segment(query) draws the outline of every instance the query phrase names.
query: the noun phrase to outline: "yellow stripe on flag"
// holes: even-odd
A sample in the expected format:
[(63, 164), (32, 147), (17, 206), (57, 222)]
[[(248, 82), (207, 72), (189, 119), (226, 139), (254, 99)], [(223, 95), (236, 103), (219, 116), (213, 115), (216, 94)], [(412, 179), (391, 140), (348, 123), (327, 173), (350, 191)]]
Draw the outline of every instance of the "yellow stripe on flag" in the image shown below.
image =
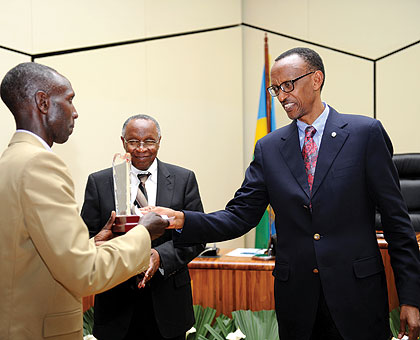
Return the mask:
[(258, 140), (266, 135), (267, 135), (267, 117), (264, 117), (257, 120), (257, 122), (255, 136), (254, 147), (255, 149), (255, 145)]

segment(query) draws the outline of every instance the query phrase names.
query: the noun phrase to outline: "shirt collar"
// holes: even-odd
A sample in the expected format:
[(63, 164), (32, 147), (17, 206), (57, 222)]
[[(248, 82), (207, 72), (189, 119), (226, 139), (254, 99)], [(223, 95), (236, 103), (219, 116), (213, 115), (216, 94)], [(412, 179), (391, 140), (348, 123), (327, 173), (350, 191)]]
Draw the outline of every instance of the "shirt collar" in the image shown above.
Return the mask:
[(39, 140), (46, 150), (53, 152), (50, 146), (39, 136), (32, 132), (28, 130), (22, 129), (17, 129), (16, 132), (21, 132), (29, 134), (33, 136)]
[[(154, 182), (156, 182), (157, 174), (157, 158), (155, 158), (155, 159), (148, 169), (146, 171), (150, 172), (151, 175), (149, 176), (148, 181), (150, 180)], [(131, 166), (131, 170), (133, 174), (137, 177), (137, 174), (145, 172), (143, 171), (145, 170), (140, 170), (135, 167), (132, 164)]]

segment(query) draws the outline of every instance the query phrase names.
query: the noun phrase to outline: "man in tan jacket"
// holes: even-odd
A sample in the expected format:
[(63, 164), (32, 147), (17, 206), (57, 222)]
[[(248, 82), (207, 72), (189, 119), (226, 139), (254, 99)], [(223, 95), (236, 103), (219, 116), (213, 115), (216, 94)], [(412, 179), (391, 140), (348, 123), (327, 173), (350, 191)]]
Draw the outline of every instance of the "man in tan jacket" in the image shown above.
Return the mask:
[(1, 97), (15, 118), (17, 130), (0, 160), (0, 340), (34, 340), (39, 339), (59, 340), (82, 339), (82, 297), (106, 290), (147, 269), (149, 262), (151, 241), (163, 233), (168, 223), (153, 213), (144, 216), (140, 225), (129, 231), (126, 235), (104, 242), (113, 236), (110, 229), (115, 217), (114, 212), (102, 232), (93, 239), (89, 239), (88, 230), (79, 215), (74, 195), (74, 186), (66, 165), (51, 149), (53, 143), (65, 143), (72, 132), (77, 114), (72, 102), (75, 93), (69, 81), (53, 69), (36, 63), (23, 63), (10, 70), (1, 82)]

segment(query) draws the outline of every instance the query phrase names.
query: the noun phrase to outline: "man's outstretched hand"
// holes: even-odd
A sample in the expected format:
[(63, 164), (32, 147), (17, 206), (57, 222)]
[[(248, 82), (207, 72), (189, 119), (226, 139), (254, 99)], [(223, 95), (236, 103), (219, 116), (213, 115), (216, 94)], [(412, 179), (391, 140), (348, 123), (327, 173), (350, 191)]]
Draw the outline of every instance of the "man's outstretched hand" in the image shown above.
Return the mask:
[(172, 209), (164, 207), (157, 206), (157, 207), (152, 206), (148, 206), (140, 209), (143, 213), (149, 212), (153, 212), (162, 216), (166, 216), (169, 217), (169, 221), (170, 225), (167, 229), (182, 229), (184, 224), (185, 219), (184, 214), (182, 211), (176, 211)]
[(139, 222), (139, 224), (143, 225), (149, 232), (151, 239), (152, 240), (156, 239), (164, 233), (166, 228), (169, 226), (169, 221), (164, 219), (159, 215), (153, 212), (148, 212), (148, 213), (142, 216)]

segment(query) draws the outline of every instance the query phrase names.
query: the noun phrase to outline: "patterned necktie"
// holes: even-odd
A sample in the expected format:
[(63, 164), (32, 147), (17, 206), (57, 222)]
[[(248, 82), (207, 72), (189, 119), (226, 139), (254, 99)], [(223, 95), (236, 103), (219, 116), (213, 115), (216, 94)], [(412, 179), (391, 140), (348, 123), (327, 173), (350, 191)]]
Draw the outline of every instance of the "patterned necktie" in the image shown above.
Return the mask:
[(148, 205), (148, 199), (147, 192), (145, 187), (145, 183), (151, 174), (150, 172), (143, 172), (137, 175), (137, 176), (140, 182), (138, 188), (135, 202), (133, 203), (140, 207), (144, 207)]
[[(151, 173), (147, 171), (146, 171), (139, 173), (137, 176), (140, 182), (137, 191), (136, 199), (133, 204), (139, 207), (143, 207), (148, 206), (148, 197), (145, 185), (146, 182)], [(138, 285), (144, 277), (143, 273), (135, 276), (134, 280), (132, 286), (131, 284), (132, 289), (136, 290), (140, 288), (138, 288)], [(134, 205), (132, 208), (132, 213), (135, 214), (134, 211)]]
[(305, 130), (305, 135), (304, 142), (302, 150), (302, 156), (304, 161), (306, 173), (307, 173), (310, 192), (312, 189), (313, 184), (316, 165), (318, 153), (318, 149), (316, 144), (313, 139), (314, 134), (316, 133), (316, 129), (312, 126), (308, 126)]

